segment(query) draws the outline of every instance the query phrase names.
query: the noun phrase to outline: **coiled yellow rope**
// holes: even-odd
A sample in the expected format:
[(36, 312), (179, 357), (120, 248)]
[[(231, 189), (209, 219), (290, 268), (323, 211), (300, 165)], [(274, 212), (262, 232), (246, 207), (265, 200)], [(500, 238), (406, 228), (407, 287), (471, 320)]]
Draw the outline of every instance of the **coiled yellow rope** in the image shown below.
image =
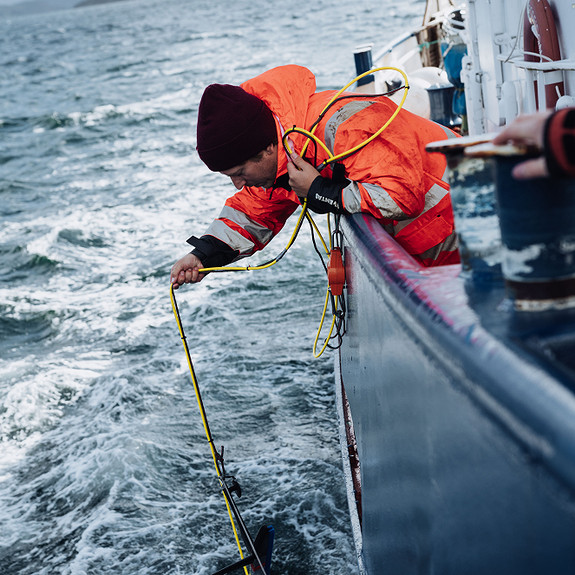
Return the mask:
[[(328, 165), (342, 159), (346, 158), (355, 153), (367, 145), (380, 135), (391, 123), (403, 107), (408, 93), (409, 83), (407, 76), (403, 70), (393, 67), (379, 67), (370, 70), (356, 77), (337, 92), (329, 101), (320, 114), (320, 118), (345, 91), (356, 82), (366, 76), (378, 71), (389, 70), (396, 71), (401, 74), (404, 80), (404, 94), (396, 109), (384, 125), (368, 138), (356, 146), (336, 155), (332, 154), (323, 141), (318, 138), (314, 133), (320, 123), (316, 123), (310, 131), (296, 127), (286, 130), (283, 136), (283, 145), (290, 156), (293, 152), (288, 145), (288, 135), (295, 132), (304, 135), (307, 139), (299, 155), (303, 157), (309, 144), (312, 140), (325, 151), (328, 157), (318, 168), (319, 172)], [(317, 226), (307, 210), (307, 201), (304, 200), (302, 210), (290, 239), (284, 249), (273, 259), (258, 265), (249, 266), (222, 266), (202, 268), (198, 270), (199, 273), (220, 272), (254, 271), (266, 269), (276, 264), (293, 245), (301, 227), (304, 217), (308, 219), (321, 241), (325, 250), (329, 254), (329, 250)], [(338, 302), (339, 297), (335, 296), (335, 307), (330, 329), (325, 341), (319, 353), (317, 351), (318, 340), (325, 320), (330, 292), (328, 287), (326, 298), (318, 331), (314, 342), (313, 351), (314, 357), (319, 358), (326, 349), (335, 325)]]

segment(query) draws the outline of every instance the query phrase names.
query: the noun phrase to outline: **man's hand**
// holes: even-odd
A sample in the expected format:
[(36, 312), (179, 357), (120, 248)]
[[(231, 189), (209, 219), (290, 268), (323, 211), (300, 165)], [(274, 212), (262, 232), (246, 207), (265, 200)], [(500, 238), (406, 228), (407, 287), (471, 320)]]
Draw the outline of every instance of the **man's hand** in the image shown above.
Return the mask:
[(299, 156), (298, 154), (292, 153), (291, 158), (291, 162), (288, 161), (287, 170), (288, 168), (289, 183), (293, 191), (301, 198), (307, 197), (308, 192), (312, 183), (320, 174), (314, 167)]
[(179, 286), (185, 283), (196, 283), (200, 281), (204, 278), (205, 274), (199, 272), (198, 270), (204, 267), (201, 261), (194, 254), (188, 254), (182, 258), (172, 267), (170, 280), (173, 285), (174, 289), (178, 289)]
[(530, 144), (542, 149), (543, 147), (544, 126), (551, 112), (540, 112), (538, 113), (520, 116), (515, 119), (507, 126), (493, 139), (493, 143), (497, 145), (504, 144), (511, 142), (515, 144)]
[(519, 180), (537, 178), (545, 177), (549, 176), (546, 160), (544, 157), (534, 159), (525, 161), (520, 163), (513, 167), (512, 172), (513, 177)]
[[(500, 132), (493, 140), (493, 144), (500, 145), (505, 144), (510, 142), (514, 144), (536, 146), (539, 150), (543, 150), (544, 126), (551, 112), (544, 112), (520, 116)], [(513, 168), (512, 175), (518, 179), (525, 179), (549, 176), (546, 161), (544, 157), (538, 157), (518, 164)]]

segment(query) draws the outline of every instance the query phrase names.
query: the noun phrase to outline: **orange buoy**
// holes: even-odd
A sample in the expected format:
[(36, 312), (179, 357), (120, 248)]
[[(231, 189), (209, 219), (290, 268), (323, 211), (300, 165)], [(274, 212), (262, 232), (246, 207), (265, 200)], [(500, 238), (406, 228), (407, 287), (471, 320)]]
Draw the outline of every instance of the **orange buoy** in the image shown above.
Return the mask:
[(343, 288), (345, 284), (345, 269), (343, 263), (341, 248), (336, 247), (331, 250), (328, 265), (328, 269), (327, 273), (329, 286), (332, 294), (336, 296), (341, 296), (343, 292)]

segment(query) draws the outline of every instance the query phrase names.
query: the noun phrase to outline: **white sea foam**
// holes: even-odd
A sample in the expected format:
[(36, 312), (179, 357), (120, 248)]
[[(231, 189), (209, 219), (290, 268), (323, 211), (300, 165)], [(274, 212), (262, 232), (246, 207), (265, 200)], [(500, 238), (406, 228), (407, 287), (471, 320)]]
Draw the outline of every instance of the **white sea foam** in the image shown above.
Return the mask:
[[(270, 10), (265, 0), (225, 4), (176, 0), (135, 1), (0, 22), (0, 47), (11, 65), (3, 68), (0, 158), (2, 162), (0, 250), (0, 447), (0, 569), (11, 575), (208, 574), (238, 558), (169, 299), (168, 273), (175, 259), (189, 251), (188, 236), (201, 234), (233, 189), (226, 179), (202, 166), (195, 150), (195, 117), (202, 89), (212, 82), (237, 83), (280, 63), (302, 63), (317, 73), (318, 89), (339, 88), (353, 77), (353, 48), (369, 36), (383, 46), (409, 18), (419, 23), (421, 3), (347, 4), (331, 0), (312, 9), (304, 3), (287, 11)], [(276, 528), (275, 572), (344, 575), (354, 573), (355, 561), (339, 464), (330, 356), (314, 361), (311, 351), (325, 292), (325, 279), (305, 230), (280, 265), (260, 273), (211, 275), (198, 286), (182, 288), (177, 295), (216, 445), (226, 445), (226, 462), (245, 490), (240, 504), (251, 529), (272, 522)], [(281, 252), (294, 227), (290, 221), (257, 262)], [(309, 50), (310, 33), (317, 49)]]

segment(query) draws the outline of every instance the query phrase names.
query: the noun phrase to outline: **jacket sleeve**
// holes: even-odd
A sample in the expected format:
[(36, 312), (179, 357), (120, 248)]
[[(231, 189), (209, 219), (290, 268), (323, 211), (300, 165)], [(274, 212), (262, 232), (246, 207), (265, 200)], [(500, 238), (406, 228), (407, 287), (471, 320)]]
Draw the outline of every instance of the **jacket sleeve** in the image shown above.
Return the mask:
[(264, 248), (280, 230), (299, 204), (294, 193), (280, 188), (268, 189), (244, 187), (233, 196), (227, 200), (218, 218), (209, 226), (204, 235), (199, 238), (192, 237), (187, 241), (196, 248), (191, 252), (198, 257), (206, 267), (222, 266), (242, 258), (247, 257)]
[[(380, 158), (387, 158), (382, 167), (374, 160), (369, 160), (369, 166), (363, 165), (365, 158), (359, 157), (346, 161), (347, 179), (323, 177), (319, 176), (314, 180), (307, 195), (308, 207), (317, 213), (352, 213), (365, 212), (370, 213), (380, 220), (398, 221), (415, 217), (423, 211), (425, 200), (425, 192), (421, 185), (422, 168), (416, 165), (413, 157), (401, 157), (400, 152), (378, 142), (373, 142), (369, 151), (369, 159), (374, 152)], [(403, 172), (408, 165), (408, 174)], [(417, 178), (412, 176), (417, 173)]]
[[(361, 211), (371, 212), (376, 218), (391, 221), (400, 221), (418, 216), (424, 210), (426, 190), (423, 179), (424, 165), (420, 148), (411, 130), (405, 130), (401, 139), (391, 124), (386, 132), (363, 149), (346, 160), (347, 176), (350, 182), (343, 190), (343, 206), (347, 212), (353, 213)], [(348, 134), (350, 140), (347, 146), (351, 147), (366, 138), (365, 133), (356, 134), (355, 131)], [(399, 123), (399, 117), (394, 121)]]
[[(348, 213), (367, 212), (386, 223), (408, 220), (418, 216), (426, 209), (427, 192), (435, 182), (448, 189), (448, 183), (441, 181), (445, 174), (445, 158), (433, 159), (425, 150), (425, 143), (456, 135), (436, 124), (402, 110), (379, 136), (357, 152), (343, 160), (349, 182), (342, 190), (342, 205)], [(395, 109), (395, 104), (385, 100), (374, 104), (354, 114), (352, 101), (349, 115), (337, 128), (335, 153), (354, 148), (375, 133)]]
[(544, 146), (546, 161), (550, 175), (561, 177), (571, 177), (575, 176), (575, 108), (568, 108), (553, 113), (546, 122), (544, 134)]

